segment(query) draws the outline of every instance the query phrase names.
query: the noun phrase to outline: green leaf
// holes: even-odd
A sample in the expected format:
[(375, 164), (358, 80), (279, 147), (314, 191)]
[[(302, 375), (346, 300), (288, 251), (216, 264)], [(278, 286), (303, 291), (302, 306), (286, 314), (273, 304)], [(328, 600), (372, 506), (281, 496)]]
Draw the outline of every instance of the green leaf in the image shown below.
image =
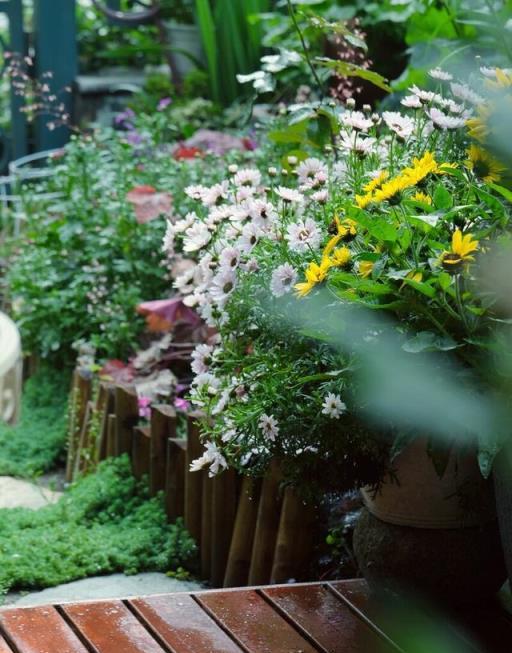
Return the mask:
[(492, 195), (483, 189), (476, 186), (473, 186), (474, 191), (478, 198), (486, 204), (492, 211), (496, 211), (501, 214), (504, 212), (504, 208), (500, 201)]
[(489, 186), (490, 187), (500, 194), (508, 201), (512, 203), (512, 191), (500, 185), (492, 183), (490, 183)]
[(443, 291), (446, 291), (451, 285), (453, 280), (452, 276), (445, 272), (441, 272), (438, 276), (438, 278), (439, 284)]
[(403, 282), (429, 298), (433, 298), (436, 293), (435, 289), (430, 285), (426, 283), (416, 281), (412, 279), (404, 278)]
[(457, 348), (461, 346), (448, 336), (441, 336), (430, 331), (423, 331), (418, 333), (413, 337), (406, 341), (402, 346), (403, 350), (409, 353), (421, 353), (431, 351), (449, 351)]
[(446, 210), (450, 209), (453, 205), (453, 201), (452, 196), (444, 186), (443, 184), (439, 183), (436, 187), (433, 194), (433, 201), (436, 209), (442, 210)]
[(343, 77), (357, 77), (370, 82), (379, 88), (388, 92), (392, 91), (385, 77), (374, 71), (371, 71), (351, 63), (339, 60), (334, 60), (324, 57), (316, 57), (315, 60), (319, 65), (332, 69), (338, 74)]

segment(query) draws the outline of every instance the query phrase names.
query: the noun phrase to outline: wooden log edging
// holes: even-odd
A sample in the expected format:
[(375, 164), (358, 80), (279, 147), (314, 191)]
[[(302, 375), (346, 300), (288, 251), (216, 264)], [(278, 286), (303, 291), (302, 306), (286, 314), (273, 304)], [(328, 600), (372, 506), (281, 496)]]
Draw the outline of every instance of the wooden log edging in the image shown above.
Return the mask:
[(93, 381), (74, 372), (70, 413), (67, 477), (70, 482), (93, 470), (97, 462), (126, 453), (130, 456), (134, 477), (147, 478), (151, 496), (163, 491), (166, 514), (170, 522), (182, 517), (187, 528), (199, 546), (201, 576), (215, 587), (228, 587), (285, 582), (290, 579), (304, 580), (313, 552), (313, 536), (315, 528), (315, 511), (313, 506), (306, 506), (289, 487), (282, 493), (280, 468), (275, 462), (262, 480), (239, 476), (231, 469), (211, 479), (206, 471), (190, 472), (190, 463), (203, 453), (197, 413), (187, 415), (187, 438), (177, 438), (177, 414), (171, 406), (153, 405), (149, 425), (139, 425), (137, 398), (134, 389), (127, 386), (101, 382), (93, 393)]

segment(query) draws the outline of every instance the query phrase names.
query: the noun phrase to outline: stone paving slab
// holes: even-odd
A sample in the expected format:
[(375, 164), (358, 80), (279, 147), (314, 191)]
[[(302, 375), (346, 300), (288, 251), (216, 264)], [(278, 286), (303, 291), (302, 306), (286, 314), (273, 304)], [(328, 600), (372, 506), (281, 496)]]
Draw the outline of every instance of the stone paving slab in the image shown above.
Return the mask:
[(6, 476), (0, 476), (0, 508), (21, 508), (38, 509), (56, 501), (62, 496), (62, 492), (56, 492), (39, 486), (31, 482)]
[(182, 581), (169, 577), (162, 573), (153, 572), (127, 576), (123, 574), (116, 574), (94, 577), (76, 581), (24, 595), (13, 593), (6, 595), (2, 609), (16, 607), (22, 607), (71, 602), (87, 600), (128, 598), (138, 596), (148, 596), (154, 594), (160, 594), (180, 592), (190, 592), (202, 589), (201, 584), (189, 581)]

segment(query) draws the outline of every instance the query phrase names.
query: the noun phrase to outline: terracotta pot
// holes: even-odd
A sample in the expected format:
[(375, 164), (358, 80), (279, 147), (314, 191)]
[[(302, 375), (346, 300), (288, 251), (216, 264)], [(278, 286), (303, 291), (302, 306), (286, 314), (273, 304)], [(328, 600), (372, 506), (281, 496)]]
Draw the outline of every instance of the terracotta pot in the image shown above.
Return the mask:
[(354, 550), (362, 573), (373, 587), (418, 593), (436, 601), (453, 605), (485, 601), (498, 591), (505, 578), (505, 569), (497, 523), (492, 483), (482, 478), (474, 455), (453, 452), (443, 477), (439, 477), (427, 452), (426, 441), (419, 439), (406, 448), (394, 462), (394, 479), (385, 482), (376, 494), (367, 489), (363, 491), (365, 507), (354, 532)]
[(426, 439), (418, 439), (410, 444), (397, 458), (394, 462), (395, 479), (385, 482), (377, 494), (368, 489), (361, 490), (365, 505), (374, 516), (387, 523), (418, 528), (449, 529), (476, 526), (496, 519), (496, 512), (492, 484), (483, 478), (479, 470), (475, 453), (452, 452), (444, 476), (439, 476), (428, 453)]

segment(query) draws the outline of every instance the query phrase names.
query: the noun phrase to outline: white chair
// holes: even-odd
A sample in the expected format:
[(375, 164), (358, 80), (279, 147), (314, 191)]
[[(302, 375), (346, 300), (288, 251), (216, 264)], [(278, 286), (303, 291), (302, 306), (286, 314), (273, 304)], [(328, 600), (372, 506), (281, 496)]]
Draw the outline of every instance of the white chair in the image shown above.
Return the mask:
[(19, 417), (20, 412), (22, 385), (22, 356), (20, 335), (15, 323), (6, 315), (0, 312), (0, 420), (12, 424), (16, 422)]

